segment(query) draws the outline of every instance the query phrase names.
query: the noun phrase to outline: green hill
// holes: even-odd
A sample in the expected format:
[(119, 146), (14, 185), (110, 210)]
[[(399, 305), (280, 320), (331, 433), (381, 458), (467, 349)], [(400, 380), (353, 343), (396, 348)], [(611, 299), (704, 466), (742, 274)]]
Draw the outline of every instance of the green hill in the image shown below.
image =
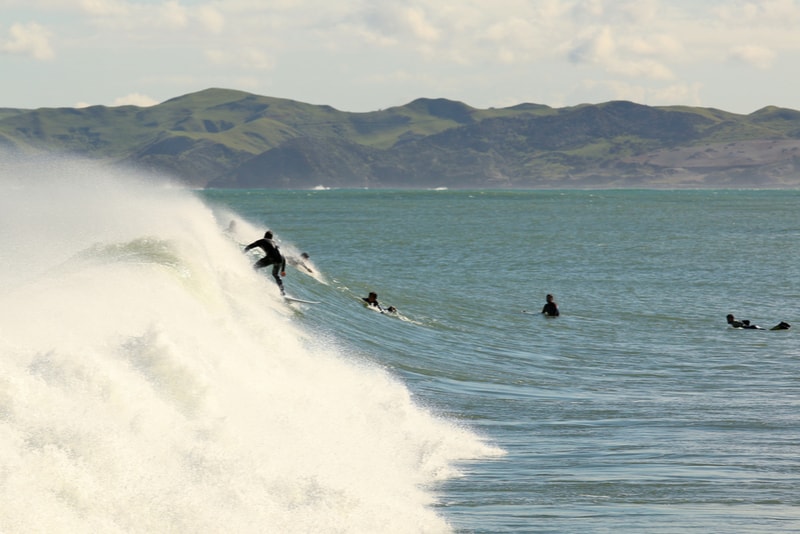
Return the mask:
[(456, 101), (421, 98), (405, 105), (366, 113), (347, 113), (331, 108), (225, 89), (210, 89), (167, 100), (156, 106), (18, 109), (0, 108), (0, 146), (26, 153), (47, 152), (68, 153), (173, 175), (195, 187), (302, 188), (323, 185), (331, 187), (674, 187), (725, 186), (794, 187), (800, 185), (800, 112), (768, 106), (747, 116), (714, 109), (679, 106), (653, 107), (621, 101), (561, 108), (526, 103), (503, 109), (477, 109)]

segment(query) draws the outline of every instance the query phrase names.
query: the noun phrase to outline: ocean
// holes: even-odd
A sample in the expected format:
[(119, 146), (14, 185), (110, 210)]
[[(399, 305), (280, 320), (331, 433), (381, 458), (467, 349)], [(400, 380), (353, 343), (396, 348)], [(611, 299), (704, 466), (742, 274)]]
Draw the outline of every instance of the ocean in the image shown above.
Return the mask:
[[(192, 190), (77, 160), (48, 163), (4, 162), (0, 184), (0, 242), (4, 251), (0, 284), (0, 532), (384, 533), (793, 532), (800, 530), (800, 309), (800, 192), (747, 190), (459, 191), (341, 190)], [(241, 249), (270, 229), (289, 258), (308, 252), (310, 272), (291, 265), (284, 280), (288, 294), (320, 304), (286, 303), (268, 272), (251, 269), (258, 255)], [(372, 290), (395, 314), (371, 312), (360, 300)], [(553, 293), (562, 315), (548, 319), (539, 314), (548, 293)], [(729, 313), (765, 328), (757, 330), (730, 329), (724, 317)], [(768, 330), (782, 320), (794, 325), (790, 330)]]

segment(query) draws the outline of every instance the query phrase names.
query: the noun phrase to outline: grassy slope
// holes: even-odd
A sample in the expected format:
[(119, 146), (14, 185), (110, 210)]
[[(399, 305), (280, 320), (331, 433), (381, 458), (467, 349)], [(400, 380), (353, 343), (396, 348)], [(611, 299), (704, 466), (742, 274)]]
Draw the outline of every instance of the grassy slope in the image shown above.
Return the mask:
[[(460, 150), (458, 143), (469, 135), (474, 136), (471, 140), (488, 147), (495, 142), (533, 164), (537, 161), (560, 172), (565, 157), (601, 163), (614, 158), (631, 156), (644, 150), (670, 149), (677, 145), (704, 145), (758, 139), (800, 139), (800, 112), (772, 107), (765, 108), (749, 115), (739, 115), (711, 108), (672, 106), (651, 108), (618, 102), (555, 109), (535, 104), (523, 104), (508, 108), (479, 110), (461, 103), (439, 99), (419, 99), (405, 105), (366, 113), (347, 113), (332, 108), (226, 89), (208, 89), (168, 100), (156, 106), (146, 108), (134, 107), (43, 108), (34, 110), (0, 109), (0, 141), (23, 148), (66, 151), (104, 159), (123, 159), (135, 154), (146, 154), (149, 147), (174, 139), (223, 146), (241, 161), (279, 146), (294, 138), (311, 138), (324, 146), (328, 138), (378, 149), (389, 149), (401, 141), (419, 142), (424, 139), (449, 139), (449, 150)], [(658, 117), (652, 129), (669, 128), (670, 117), (693, 117), (694, 131), (692, 137), (677, 137), (667, 143), (647, 133), (602, 135), (603, 127), (632, 124), (634, 114), (640, 117)], [(576, 143), (559, 151), (534, 150), (530, 140), (536, 136), (535, 130), (515, 130), (502, 123), (503, 119), (515, 121), (536, 119), (556, 128), (567, 139), (575, 136)], [(598, 129), (585, 139), (581, 126), (591, 124)], [(469, 134), (440, 137), (446, 133), (463, 131)], [(465, 144), (462, 151), (474, 150)]]

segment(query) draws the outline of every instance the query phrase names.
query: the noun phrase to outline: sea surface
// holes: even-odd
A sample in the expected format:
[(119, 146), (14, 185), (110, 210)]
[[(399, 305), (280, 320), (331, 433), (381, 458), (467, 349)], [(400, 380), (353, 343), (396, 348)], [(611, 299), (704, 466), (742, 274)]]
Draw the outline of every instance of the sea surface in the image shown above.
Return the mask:
[[(0, 243), (4, 252), (0, 281), (0, 532), (447, 533), (709, 533), (799, 532), (800, 520), (800, 192), (745, 190), (691, 191), (564, 191), (188, 190), (82, 162), (6, 166), (0, 186)], [(289, 258), (307, 251), (312, 274), (298, 266), (287, 268), (286, 293), (320, 304), (285, 303), (269, 273), (252, 271), (258, 254), (241, 250), (270, 228)], [(360, 299), (372, 291), (398, 314), (381, 314), (365, 308)], [(764, 330), (734, 330), (725, 323), (728, 312), (762, 326)], [(554, 295), (562, 316), (548, 319), (539, 314), (548, 292)], [(787, 331), (768, 330), (782, 320), (795, 326)]]

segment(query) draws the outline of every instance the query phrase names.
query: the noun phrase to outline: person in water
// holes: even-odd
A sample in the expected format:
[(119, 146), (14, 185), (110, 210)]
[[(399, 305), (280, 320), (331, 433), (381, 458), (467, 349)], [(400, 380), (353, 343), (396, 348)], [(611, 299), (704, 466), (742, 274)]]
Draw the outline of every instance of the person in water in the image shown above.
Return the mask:
[(549, 317), (556, 317), (560, 315), (557, 305), (552, 294), (546, 294), (546, 303), (543, 308), (541, 312), (544, 316)]
[(265, 256), (257, 261), (252, 267), (257, 270), (272, 265), (272, 275), (280, 289), (281, 294), (284, 296), (285, 292), (281, 277), (285, 276), (286, 260), (273, 240), (273, 233), (269, 230), (265, 232), (264, 237), (248, 245), (244, 249), (244, 253), (254, 248), (260, 248), (264, 251)]
[[(747, 329), (760, 329), (762, 328), (756, 325), (752, 325), (749, 320), (736, 320), (733, 314), (728, 314), (726, 317), (727, 323), (734, 328)], [(781, 322), (769, 329), (772, 330), (786, 330), (792, 327), (788, 322), (781, 321)]]
[(736, 320), (733, 314), (728, 314), (726, 317), (727, 322), (730, 326), (734, 328), (749, 329), (760, 329), (760, 327), (756, 325), (752, 325), (749, 320)]
[(312, 269), (306, 265), (305, 260), (310, 260), (309, 254), (305, 252), (301, 253), (301, 254), (299, 259), (295, 257), (291, 256), (286, 259), (288, 263), (293, 266), (299, 266), (305, 269), (308, 273), (313, 273)]
[(366, 305), (378, 309), (382, 313), (388, 312), (392, 313), (397, 311), (395, 307), (391, 306), (385, 309), (381, 307), (377, 299), (377, 293), (373, 292), (370, 292), (367, 297), (362, 298)]

